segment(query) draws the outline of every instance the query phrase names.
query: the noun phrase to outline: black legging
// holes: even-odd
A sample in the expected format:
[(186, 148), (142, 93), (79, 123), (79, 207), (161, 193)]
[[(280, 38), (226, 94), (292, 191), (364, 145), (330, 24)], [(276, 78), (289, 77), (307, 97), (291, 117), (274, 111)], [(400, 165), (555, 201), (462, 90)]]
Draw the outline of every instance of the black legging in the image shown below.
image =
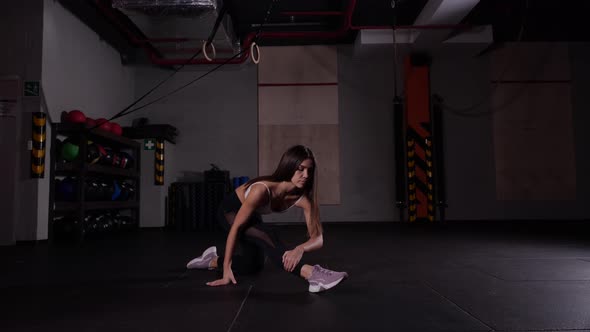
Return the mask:
[[(279, 268), (283, 268), (282, 257), (284, 252), (288, 250), (280, 240), (275, 231), (270, 225), (264, 224), (259, 213), (254, 212), (247, 221), (240, 229), (238, 233), (234, 254), (232, 257), (232, 271), (237, 275), (242, 275), (255, 273), (263, 269), (265, 258), (265, 253)], [(238, 211), (242, 205), (235, 191), (225, 197), (218, 211), (217, 216), (218, 221), (225, 231), (228, 233)], [(299, 276), (303, 263), (300, 261), (291, 273)], [(224, 256), (219, 256), (218, 261), (218, 266), (222, 269)]]

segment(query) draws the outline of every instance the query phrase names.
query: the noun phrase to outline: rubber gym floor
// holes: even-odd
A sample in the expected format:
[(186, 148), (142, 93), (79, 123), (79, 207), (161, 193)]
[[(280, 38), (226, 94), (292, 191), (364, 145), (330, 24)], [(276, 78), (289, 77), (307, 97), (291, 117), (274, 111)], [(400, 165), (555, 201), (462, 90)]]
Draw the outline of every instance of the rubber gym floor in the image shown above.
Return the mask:
[[(348, 272), (350, 277), (333, 289), (319, 294), (308, 293), (306, 282), (283, 271), (268, 262), (261, 274), (237, 277), (238, 284), (219, 288), (207, 287), (205, 283), (218, 277), (214, 271), (186, 270), (185, 263), (215, 243), (221, 252), (224, 236), (216, 232), (181, 233), (158, 230), (147, 230), (87, 241), (77, 246), (51, 245), (47, 241), (0, 248), (2, 271), (0, 275), (0, 331), (206, 331), (211, 332), (282, 331), (590, 331), (590, 223), (584, 222), (544, 221), (449, 223), (433, 225), (413, 225), (394, 223), (326, 224), (324, 249), (304, 255), (305, 262)], [(304, 228), (297, 226), (277, 226), (285, 242), (295, 244), (306, 236)]]

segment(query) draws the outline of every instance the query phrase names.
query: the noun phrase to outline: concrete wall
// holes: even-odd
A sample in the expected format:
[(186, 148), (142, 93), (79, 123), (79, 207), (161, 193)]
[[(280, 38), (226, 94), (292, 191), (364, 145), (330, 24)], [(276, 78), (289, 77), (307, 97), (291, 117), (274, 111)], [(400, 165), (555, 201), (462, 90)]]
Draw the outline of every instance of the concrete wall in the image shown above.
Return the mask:
[[(3, 158), (15, 161), (16, 170), (12, 179), (3, 178), (11, 176), (11, 173), (2, 174), (1, 183), (14, 183), (16, 187), (13, 194), (0, 203), (0, 210), (8, 216), (14, 216), (3, 220), (0, 222), (13, 225), (13, 239), (18, 240), (36, 240), (37, 228), (37, 189), (39, 180), (30, 179), (30, 153), (27, 149), (27, 142), (31, 136), (31, 113), (40, 111), (40, 99), (33, 97), (21, 97), (21, 107), (14, 120), (15, 130), (11, 139), (14, 144), (3, 151)], [(5, 46), (0, 53), (0, 76), (18, 76), (21, 81), (40, 81), (41, 75), (42, 30), (43, 2), (39, 0), (26, 0), (17, 2), (3, 2), (0, 6), (0, 38)]]
[[(43, 29), (43, 60), (42, 81), (48, 106), (54, 121), (59, 122), (60, 111), (69, 111), (73, 109), (78, 109), (82, 111), (88, 116), (95, 118), (105, 117), (109, 118), (130, 104), (134, 99), (134, 68), (123, 66), (118, 52), (105, 42), (101, 40), (98, 35), (65, 9), (58, 2), (51, 0), (44, 0)], [(118, 121), (122, 124), (126, 124), (124, 118)]]
[[(393, 183), (394, 166), (393, 155), (393, 129), (392, 103), (393, 89), (391, 49), (384, 52), (368, 52), (361, 55), (354, 53), (350, 47), (343, 46), (338, 54), (340, 119), (342, 204), (337, 206), (322, 206), (322, 220), (327, 221), (393, 221), (395, 199)], [(174, 157), (176, 166), (166, 168), (174, 178), (179, 179), (196, 172), (201, 172), (210, 168), (210, 163), (214, 163), (236, 175), (257, 176), (258, 141), (257, 124), (257, 73), (255, 65), (225, 67), (170, 98), (146, 108), (129, 118), (145, 116), (153, 123), (169, 123), (179, 128), (180, 134)], [(152, 69), (138, 71), (136, 76), (138, 97), (170, 73)], [(176, 76), (154, 99), (202, 74), (206, 67), (195, 67)], [(267, 221), (286, 222), (301, 221), (301, 214), (295, 208), (292, 212), (267, 217)]]
[(166, 218), (166, 197), (168, 193), (168, 187), (172, 182), (177, 181), (175, 177), (179, 155), (176, 153), (177, 146), (165, 140), (165, 145), (164, 154), (165, 158), (164, 169), (164, 185), (154, 185), (155, 170), (154, 166), (155, 160), (155, 150), (141, 150), (141, 171), (140, 194), (140, 227), (144, 228), (157, 227), (164, 227)]
[(0, 220), (0, 245), (11, 245), (15, 243), (16, 236), (15, 232), (16, 200), (15, 194), (17, 181), (16, 182), (17, 163), (16, 159), (17, 155), (16, 146), (18, 132), (17, 122), (17, 118), (22, 111), (20, 101), (20, 79), (13, 76), (5, 77), (0, 75), (0, 154), (7, 157), (0, 165), (0, 178), (3, 184), (0, 188), (0, 213), (2, 217)]
[[(122, 66), (118, 53), (103, 41), (91, 30), (61, 6), (58, 2), (50, 0), (40, 1), (27, 0), (16, 3), (12, 2), (0, 5), (0, 37), (8, 47), (0, 53), (0, 76), (17, 75), (23, 80), (40, 81), (51, 119), (58, 122), (62, 110), (80, 109), (93, 118), (103, 117), (108, 118), (127, 106), (134, 99), (134, 79), (133, 68)], [(41, 111), (41, 98), (23, 97), (21, 110), (16, 120), (17, 132), (16, 146), (6, 154), (13, 156), (17, 163), (15, 204), (14, 208), (8, 201), (1, 206), (3, 211), (14, 210), (14, 238), (18, 240), (47, 239), (49, 182), (47, 168), (45, 179), (37, 180), (29, 179), (30, 160), (27, 142), (31, 135), (31, 113)], [(123, 125), (127, 124), (124, 119), (119, 121)], [(46, 149), (50, 150), (50, 141)]]
[[(443, 118), (444, 128), (444, 151), (448, 204), (447, 215), (448, 219), (481, 219), (495, 214), (495, 175), (493, 145), (493, 137), (491, 116), (473, 117), (455, 116), (446, 111)], [(490, 56), (475, 58), (469, 55), (449, 54), (433, 60), (431, 71), (431, 83), (432, 93), (442, 96), (448, 104), (458, 108), (464, 108), (477, 104), (482, 105), (475, 108), (470, 112), (488, 112), (490, 104)]]
[[(118, 52), (105, 42), (100, 40), (99, 36), (57, 2), (52, 0), (44, 0), (43, 16), (42, 81), (42, 86), (46, 103), (50, 117), (54, 122), (60, 122), (60, 112), (78, 109), (93, 118), (109, 118), (124, 108), (134, 100), (134, 69), (122, 65)], [(39, 181), (37, 239), (46, 239), (48, 234), (49, 169), (47, 169), (45, 181)], [(114, 120), (122, 125), (127, 125), (126, 119)], [(47, 151), (49, 151), (51, 142), (47, 142)], [(48, 138), (50, 133), (50, 128), (48, 128)]]
[(590, 217), (586, 207), (586, 203), (590, 202), (590, 173), (586, 170), (590, 170), (590, 154), (587, 153), (590, 140), (590, 133), (587, 126), (590, 121), (590, 96), (588, 92), (590, 88), (590, 44), (584, 43), (570, 44), (570, 59), (572, 66), (572, 97), (574, 132), (576, 165), (577, 169), (577, 190), (576, 195), (580, 211), (580, 215), (586, 219)]
[[(340, 46), (338, 61), (342, 205), (321, 207), (323, 221), (398, 221), (394, 190), (395, 162), (393, 158), (393, 48), (386, 46), (355, 49), (351, 46)], [(447, 112), (444, 117), (445, 132), (444, 143), (448, 203), (447, 218), (455, 220), (574, 219), (589, 218), (584, 207), (590, 195), (587, 189), (589, 178), (583, 171), (590, 162), (583, 149), (589, 138), (583, 127), (588, 101), (584, 94), (589, 68), (585, 61), (588, 50), (587, 45), (570, 45), (575, 133), (576, 161), (579, 174), (576, 201), (497, 201), (492, 120), (491, 115), (476, 117), (460, 117)], [(234, 175), (256, 176), (257, 136), (256, 74), (253, 66), (228, 68), (212, 74), (202, 81), (165, 101), (151, 107), (142, 113), (156, 123), (169, 123), (179, 127), (181, 134), (174, 156), (178, 164), (173, 170), (173, 178), (181, 178), (183, 173), (200, 172), (207, 168), (210, 162), (218, 163)], [(475, 58), (473, 49), (458, 48), (434, 53), (431, 71), (432, 92), (440, 95), (451, 105), (461, 107), (481, 103), (473, 112), (489, 111), (490, 101), (490, 54)], [(156, 70), (142, 70), (137, 74), (138, 96), (167, 74)], [(194, 68), (194, 72), (184, 72), (174, 79), (168, 91), (199, 75), (205, 68)], [(293, 222), (301, 220), (301, 215), (295, 210), (286, 214), (269, 216), (268, 221)], [(409, 50), (398, 50), (400, 70), (403, 70), (403, 57)], [(403, 95), (403, 75), (400, 71), (398, 78), (398, 92)]]
[[(142, 226), (150, 227), (163, 226), (165, 213), (163, 207), (168, 185), (177, 180), (194, 180), (202, 177), (202, 172), (211, 168), (212, 163), (230, 171), (232, 176), (241, 175), (252, 177), (257, 175), (257, 72), (255, 66), (233, 66), (227, 66), (171, 96), (128, 116), (128, 120), (146, 116), (152, 124), (169, 124), (178, 128), (179, 134), (175, 147), (166, 141), (165, 187), (153, 186), (153, 151), (146, 151), (142, 156)], [(150, 102), (191, 81), (204, 74), (210, 68), (201, 66), (188, 68), (180, 72), (139, 105)], [(171, 72), (155, 69), (138, 69), (136, 79), (136, 96), (141, 96), (162, 80), (169, 76)]]
[[(78, 109), (95, 118), (113, 115), (169, 75), (170, 71), (153, 68), (134, 69), (122, 66), (117, 52), (100, 40), (98, 36), (53, 0), (29, 1), (1, 5), (0, 36), (10, 47), (0, 53), (0, 75), (17, 75), (23, 80), (41, 80), (51, 118), (56, 122), (62, 110)], [(327, 221), (397, 221), (394, 190), (395, 162), (393, 158), (393, 49), (389, 46), (359, 49), (347, 45), (339, 47), (338, 64), (342, 205), (322, 207), (322, 220)], [(176, 126), (180, 132), (177, 144), (167, 149), (166, 184), (183, 179), (195, 179), (213, 163), (231, 172), (232, 176), (256, 176), (258, 167), (257, 96), (257, 69), (253, 64), (227, 66), (168, 98), (118, 121), (124, 125), (138, 117), (148, 117), (152, 123), (166, 123)], [(586, 44), (570, 44), (570, 51), (577, 176), (576, 201), (496, 201), (495, 174), (491, 117), (468, 118), (445, 114), (445, 164), (448, 188), (448, 218), (460, 220), (485, 219), (585, 219), (590, 215), (584, 207), (590, 198), (590, 176), (584, 172), (590, 165), (590, 157), (584, 152), (590, 137), (585, 128), (589, 116), (586, 110), (590, 102), (587, 96), (590, 47)], [(16, 120), (16, 145), (6, 154), (16, 159), (15, 203), (2, 202), (3, 211), (11, 210), (15, 217), (10, 221), (16, 240), (44, 239), (47, 233), (47, 213), (48, 181), (29, 179), (29, 151), (25, 148), (30, 134), (30, 115), (42, 108), (40, 98), (23, 98), (21, 111)], [(471, 52), (458, 52), (434, 55), (431, 74), (433, 93), (439, 93), (449, 104), (461, 106), (484, 100), (483, 109), (489, 107), (490, 83), (490, 55), (476, 58)], [(144, 180), (142, 205), (156, 209), (144, 214), (143, 226), (150, 227), (164, 225), (163, 201), (167, 187), (153, 187), (153, 161), (148, 152), (143, 158)], [(211, 67), (193, 67), (185, 69), (145, 102), (152, 100), (196, 78)], [(302, 218), (297, 212), (270, 217), (270, 221), (298, 221)], [(402, 75), (398, 79), (400, 93), (404, 93)]]
[(394, 217), (395, 190), (394, 183), (395, 170), (393, 137), (393, 100), (394, 96), (393, 63), (393, 49), (389, 47), (369, 48), (360, 51), (348, 46), (340, 46), (339, 51), (338, 63), (341, 160), (341, 206), (324, 206), (321, 211), (323, 221), (392, 221)]
[[(590, 215), (586, 207), (590, 196), (587, 188), (590, 184), (588, 175), (584, 172), (590, 161), (585, 147), (590, 138), (584, 127), (584, 121), (588, 119), (587, 109), (588, 101), (585, 91), (589, 83), (587, 78), (590, 68), (587, 63), (588, 45), (570, 45), (569, 52), (571, 63), (572, 80), (571, 84), (573, 103), (572, 109), (574, 120), (574, 139), (577, 174), (576, 192), (576, 200), (557, 200), (545, 201), (525, 200), (501, 201), (496, 199), (496, 177), (493, 138), (492, 115), (471, 117), (458, 116), (447, 110), (444, 117), (445, 133), (445, 161), (448, 201), (447, 218), (453, 220), (504, 220), (539, 219), (588, 219)], [(459, 54), (455, 53), (435, 58), (432, 67), (432, 91), (442, 96), (448, 104), (458, 107), (464, 107), (480, 103), (482, 105), (469, 111), (476, 113), (495, 111), (490, 108), (491, 81), (490, 72), (490, 56), (474, 57), (469, 54)], [(563, 109), (555, 109), (555, 112), (568, 111)]]

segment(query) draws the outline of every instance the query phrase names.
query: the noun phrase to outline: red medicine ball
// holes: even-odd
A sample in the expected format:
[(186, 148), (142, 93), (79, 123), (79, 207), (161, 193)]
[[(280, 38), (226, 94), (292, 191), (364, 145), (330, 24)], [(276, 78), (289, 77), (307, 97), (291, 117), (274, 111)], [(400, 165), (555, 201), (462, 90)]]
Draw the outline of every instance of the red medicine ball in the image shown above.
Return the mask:
[(86, 120), (86, 127), (91, 128), (95, 127), (97, 125), (96, 120), (93, 119), (89, 117), (87, 117)]
[(83, 112), (82, 112), (78, 110), (73, 110), (67, 115), (68, 122), (75, 123), (85, 123), (86, 121), (86, 117)]
[(110, 126), (110, 131), (116, 135), (121, 136), (123, 131), (121, 126), (117, 123), (112, 122), (111, 124), (110, 122), (111, 128)]
[(95, 120), (96, 122), (99, 126), (98, 128), (105, 131), (110, 131), (111, 129), (111, 123), (109, 123), (107, 119), (103, 118), (100, 118)]

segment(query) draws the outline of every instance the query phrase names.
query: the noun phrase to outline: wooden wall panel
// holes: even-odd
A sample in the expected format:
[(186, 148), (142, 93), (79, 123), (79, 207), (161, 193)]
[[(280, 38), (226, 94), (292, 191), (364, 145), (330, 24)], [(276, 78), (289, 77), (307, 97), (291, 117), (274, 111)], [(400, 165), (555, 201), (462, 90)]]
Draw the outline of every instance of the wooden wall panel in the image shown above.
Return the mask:
[(338, 124), (338, 86), (286, 86), (284, 87), (259, 87), (259, 125), (265, 125), (292, 124)]
[(493, 81), (502, 80), (502, 81), (513, 80), (538, 81), (543, 80), (567, 80), (571, 79), (571, 73), (569, 59), (568, 44), (546, 43), (523, 43), (521, 44), (508, 44), (504, 47), (494, 51), (491, 66), (492, 69), (491, 74)]
[(552, 84), (503, 84), (495, 90), (493, 97), (493, 106), (497, 111), (494, 115), (494, 146), (496, 165), (497, 199), (502, 200), (574, 200), (576, 196), (576, 176), (574, 142), (572, 122), (571, 88), (569, 84), (556, 83)]
[(571, 87), (570, 83), (571, 73), (569, 61), (568, 48), (567, 44), (531, 43), (527, 44), (508, 44), (493, 54), (491, 66), (493, 84), (491, 107), (493, 122), (497, 199), (502, 200), (574, 200), (576, 196), (576, 174), (572, 114)]
[(261, 50), (261, 61), (258, 66), (259, 74), (259, 175), (271, 174), (277, 165), (283, 152), (293, 145), (302, 144), (311, 148), (318, 160), (317, 180), (319, 185), (318, 200), (320, 204), (340, 204), (339, 153), (339, 126), (337, 72), (337, 48), (332, 46), (297, 46), (293, 47), (266, 47)]
[(261, 125), (259, 128), (259, 174), (272, 174), (278, 164), (283, 153), (291, 146), (298, 144), (302, 144), (308, 146), (313, 151), (317, 162), (318, 190), (318, 196), (320, 204), (340, 204), (340, 183), (339, 160), (339, 149), (334, 147), (339, 147), (339, 130), (338, 125)]
[(337, 48), (332, 46), (319, 46), (265, 47), (261, 49), (261, 61), (259, 65), (259, 84), (294, 83), (316, 83), (337, 82)]

